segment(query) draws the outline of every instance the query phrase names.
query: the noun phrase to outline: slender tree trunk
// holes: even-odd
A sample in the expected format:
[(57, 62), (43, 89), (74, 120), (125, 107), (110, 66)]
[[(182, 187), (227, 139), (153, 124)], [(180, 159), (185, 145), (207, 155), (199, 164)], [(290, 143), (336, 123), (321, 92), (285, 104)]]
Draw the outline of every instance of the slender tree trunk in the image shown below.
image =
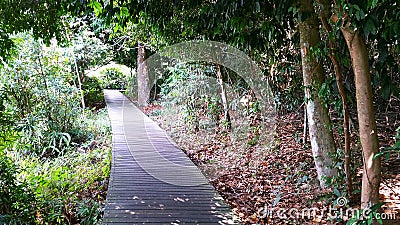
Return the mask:
[[(137, 84), (137, 78), (138, 77), (134, 77), (133, 67), (132, 69), (131, 67), (131, 95), (137, 98), (137, 89), (135, 91), (135, 87), (137, 88), (137, 85), (136, 86), (135, 83)], [(137, 75), (137, 70), (136, 73)]]
[(350, 116), (348, 108), (348, 104), (347, 95), (343, 83), (342, 78), (342, 74), (337, 56), (337, 50), (336, 52), (335, 42), (333, 34), (333, 30), (331, 26), (328, 21), (331, 13), (330, 0), (319, 0), (323, 7), (323, 8), (320, 14), (320, 19), (328, 34), (329, 44), (329, 56), (333, 64), (334, 68), (337, 86), (342, 100), (343, 110), (343, 118), (344, 120), (343, 125), (344, 137), (345, 141), (344, 152), (345, 157), (344, 164), (344, 168), (346, 177), (347, 189), (349, 195), (351, 196), (353, 191), (352, 177), (351, 170), (351, 160), (350, 137), (349, 124)]
[(74, 57), (74, 64), (77, 76), (78, 86), (79, 92), (80, 90), (81, 98), (81, 105), (84, 113), (85, 107), (84, 93), (82, 87), (82, 83), (80, 75), (78, 66), (76, 61), (75, 54)]
[(304, 115), (303, 130), (303, 145), (305, 145), (307, 141), (307, 107), (308, 106), (304, 105)]
[[(81, 95), (81, 102), (83, 117), (85, 114), (85, 107), (84, 93), (82, 87), (82, 82), (80, 76), (79, 70), (76, 58), (74, 51), (72, 51), (72, 56), (74, 59), (74, 65), (77, 76), (78, 84), (78, 88)], [(69, 41), (71, 41), (71, 39), (69, 35), (67, 35), (68, 42)], [(66, 25), (63, 21), (64, 26), (66, 26)], [(73, 81), (74, 83), (75, 85), (75, 81)]]
[(145, 106), (149, 103), (150, 93), (150, 88), (148, 72), (146, 57), (145, 47), (143, 43), (138, 42), (138, 47), (137, 68), (137, 76), (138, 96), (138, 102), (139, 106)]
[(231, 123), (229, 111), (229, 106), (226, 94), (226, 90), (221, 71), (220, 65), (216, 65), (216, 71), (218, 82), (220, 86), (221, 90), (221, 97), (224, 113), (224, 119), (225, 121), (228, 125), (228, 129), (231, 129)]
[(369, 67), (369, 61), (367, 48), (364, 41), (359, 32), (348, 26), (344, 27), (341, 27), (341, 31), (346, 41), (350, 53), (355, 79), (357, 105), (360, 139), (363, 151), (363, 158), (364, 162), (363, 169), (361, 199), (361, 208), (367, 208), (379, 202), (379, 189), (381, 178), (381, 163), (379, 158), (374, 159), (374, 156), (379, 153), (378, 141), (376, 124), (374, 112), (371, 81)]
[[(344, 152), (345, 157), (344, 168), (346, 177), (347, 189), (349, 195), (352, 195), (353, 189), (352, 181), (351, 166), (351, 158), (350, 139), (349, 124), (350, 116), (348, 108), (347, 94), (346, 93), (342, 82), (342, 78), (339, 64), (336, 58), (335, 54), (330, 53), (330, 57), (334, 65), (334, 68), (338, 89), (341, 96), (343, 108), (343, 118), (344, 120), (343, 125), (344, 137), (345, 141)], [(330, 49), (333, 49), (332, 45)]]
[(332, 160), (330, 155), (335, 153), (336, 150), (332, 132), (330, 120), (327, 109), (322, 101), (318, 96), (318, 89), (324, 81), (325, 77), (323, 71), (322, 64), (317, 61), (311, 52), (311, 48), (316, 48), (320, 41), (318, 18), (314, 12), (312, 0), (301, 0), (299, 12), (305, 20), (299, 23), (300, 33), (300, 44), (302, 56), (303, 79), (305, 88), (305, 92), (309, 130), (311, 145), (315, 163), (321, 187), (326, 187), (326, 178), (331, 178), (337, 175), (337, 171)]

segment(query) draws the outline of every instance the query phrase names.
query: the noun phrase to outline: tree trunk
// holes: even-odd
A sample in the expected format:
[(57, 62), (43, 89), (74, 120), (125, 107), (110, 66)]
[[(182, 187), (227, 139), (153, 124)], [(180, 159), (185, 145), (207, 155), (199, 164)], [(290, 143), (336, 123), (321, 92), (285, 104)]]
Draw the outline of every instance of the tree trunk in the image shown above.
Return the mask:
[(307, 117), (307, 107), (308, 106), (304, 105), (304, 112), (303, 116), (304, 114), (303, 130), (303, 144), (304, 146), (307, 142), (307, 120), (308, 122)]
[(74, 61), (77, 77), (78, 83), (78, 88), (80, 92), (81, 96), (81, 105), (84, 113), (85, 107), (84, 92), (82, 88), (82, 83), (81, 78), (77, 64), (76, 59)]
[(341, 27), (341, 31), (346, 41), (350, 53), (355, 79), (357, 105), (360, 139), (363, 151), (363, 159), (364, 163), (363, 168), (361, 199), (361, 208), (367, 208), (379, 202), (379, 189), (381, 178), (381, 164), (379, 158), (374, 159), (374, 156), (379, 153), (378, 139), (373, 105), (371, 79), (370, 77), (368, 53), (366, 45), (359, 32), (348, 26), (344, 27)]
[[(137, 71), (135, 71), (136, 73), (136, 77), (134, 77), (133, 66), (131, 69), (131, 93), (132, 97), (136, 97), (137, 100)], [(135, 89), (136, 87), (136, 91)]]
[(331, 178), (337, 175), (337, 169), (333, 168), (334, 164), (330, 155), (335, 153), (336, 150), (332, 132), (330, 128), (331, 126), (330, 120), (327, 109), (322, 101), (318, 96), (318, 89), (324, 81), (325, 77), (323, 71), (322, 64), (317, 61), (311, 52), (311, 47), (316, 48), (320, 41), (318, 18), (314, 12), (312, 0), (301, 0), (299, 12), (302, 15), (301, 18), (308, 17), (299, 23), (300, 33), (300, 43), (302, 58), (303, 81), (304, 81), (307, 110), (307, 115), (311, 145), (317, 172), (321, 187), (326, 187), (326, 178)]
[(150, 93), (150, 88), (148, 72), (146, 57), (145, 47), (143, 43), (138, 42), (138, 47), (137, 68), (137, 74), (138, 98), (138, 102), (139, 106), (145, 106), (149, 103)]
[(224, 119), (227, 125), (227, 129), (231, 129), (231, 123), (229, 111), (229, 106), (226, 94), (226, 90), (221, 71), (220, 65), (216, 65), (216, 71), (218, 82), (220, 86), (221, 90), (221, 98), (223, 107), (224, 115)]
[(331, 26), (328, 21), (329, 16), (330, 18), (331, 11), (330, 0), (320, 0), (319, 3), (322, 4), (323, 8), (320, 14), (320, 19), (328, 34), (329, 44), (329, 56), (333, 64), (336, 80), (337, 85), (342, 101), (343, 117), (344, 123), (343, 121), (344, 141), (344, 152), (345, 158), (344, 163), (344, 167), (346, 178), (347, 190), (350, 197), (352, 196), (353, 189), (351, 169), (351, 164), (350, 133), (349, 128), (350, 114), (348, 108), (348, 104), (347, 95), (343, 83), (342, 78), (342, 74), (337, 56), (337, 54), (334, 37), (333, 30)]

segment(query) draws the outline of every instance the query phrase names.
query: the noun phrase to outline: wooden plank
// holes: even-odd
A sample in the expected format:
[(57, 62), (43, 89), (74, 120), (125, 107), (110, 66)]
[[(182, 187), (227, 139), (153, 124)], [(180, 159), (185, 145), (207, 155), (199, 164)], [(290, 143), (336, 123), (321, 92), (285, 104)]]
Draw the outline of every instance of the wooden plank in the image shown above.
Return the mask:
[(112, 166), (105, 210), (102, 224), (239, 224), (232, 221), (232, 213), (230, 209), (200, 171), (156, 123), (148, 118), (118, 91), (105, 90), (105, 96), (113, 133)]

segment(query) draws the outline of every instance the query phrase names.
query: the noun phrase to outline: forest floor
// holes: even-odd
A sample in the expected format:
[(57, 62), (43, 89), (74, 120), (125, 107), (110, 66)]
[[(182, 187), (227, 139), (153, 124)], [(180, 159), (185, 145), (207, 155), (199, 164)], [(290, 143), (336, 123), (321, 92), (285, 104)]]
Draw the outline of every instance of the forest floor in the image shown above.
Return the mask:
[[(244, 144), (232, 139), (227, 132), (216, 132), (212, 134), (200, 131), (188, 131), (188, 127), (184, 125), (171, 127), (166, 125), (166, 120), (160, 115), (161, 105), (152, 105), (141, 109), (161, 126), (203, 172), (244, 224), (345, 224), (353, 214), (353, 210), (359, 209), (358, 205), (359, 193), (354, 194), (354, 201), (341, 197), (345, 191), (344, 179), (336, 181), (333, 187), (321, 190), (318, 183), (309, 140), (303, 145), (303, 113), (289, 113), (277, 116), (276, 121), (277, 126), (275, 135), (276, 145), (262, 155), (255, 154), (255, 152), (265, 152), (265, 145), (258, 144), (252, 145)], [(380, 193), (382, 201), (387, 202), (384, 207), (386, 217), (385, 224), (400, 224), (400, 156), (394, 153), (388, 161), (383, 160), (382, 184)], [(395, 127), (399, 126), (397, 119), (394, 123), (387, 115), (378, 117), (379, 136), (382, 148), (394, 144)], [(357, 133), (355, 128), (351, 134), (352, 140), (354, 177), (354, 189), (359, 191), (361, 179), (361, 159), (356, 155), (361, 155), (360, 145), (357, 141)], [(337, 143), (342, 143), (339, 136), (336, 132), (335, 137)], [(341, 122), (339, 118), (333, 118), (334, 122)], [(337, 157), (342, 158), (344, 154), (338, 153)], [(397, 218), (393, 222), (387, 218)], [(215, 161), (221, 162), (214, 167)], [(225, 162), (223, 157), (231, 159)], [(240, 154), (233, 153), (240, 150)]]

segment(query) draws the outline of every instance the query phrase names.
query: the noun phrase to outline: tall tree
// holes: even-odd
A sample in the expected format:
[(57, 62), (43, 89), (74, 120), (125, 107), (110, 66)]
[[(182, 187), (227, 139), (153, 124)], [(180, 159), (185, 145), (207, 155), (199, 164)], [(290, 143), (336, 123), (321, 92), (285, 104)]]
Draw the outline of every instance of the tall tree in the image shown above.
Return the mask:
[[(355, 79), (357, 106), (359, 129), (360, 139), (362, 147), (363, 171), (361, 197), (361, 208), (367, 208), (379, 202), (379, 190), (381, 178), (381, 163), (379, 157), (375, 157), (379, 152), (379, 148), (377, 131), (373, 101), (373, 95), (369, 59), (369, 46), (377, 45), (381, 54), (387, 56), (387, 49), (398, 44), (398, 30), (400, 27), (400, 15), (396, 6), (399, 2), (395, 0), (389, 0), (380, 2), (371, 0), (365, 2), (336, 0), (331, 3), (336, 7), (332, 16), (333, 24), (337, 25), (345, 39), (350, 56)], [(384, 59), (383, 62), (378, 63), (379, 67), (384, 67), (390, 64), (383, 66), (379, 63), (385, 63)]]
[(315, 163), (321, 187), (326, 187), (326, 178), (331, 178), (337, 175), (337, 171), (334, 167), (334, 163), (331, 157), (336, 150), (332, 132), (328, 110), (322, 100), (319, 98), (317, 89), (321, 86), (325, 79), (325, 77), (322, 65), (313, 54), (314, 50), (319, 47), (320, 42), (319, 25), (318, 18), (314, 11), (313, 4), (313, 0), (300, 0), (299, 16), (300, 20), (299, 24), (300, 34), (300, 43), (302, 62), (303, 78), (305, 89), (305, 93), (310, 140)]
[(369, 62), (369, 57), (367, 47), (364, 40), (359, 31), (352, 25), (350, 20), (347, 20), (340, 29), (346, 41), (350, 54), (355, 79), (357, 106), (359, 128), (361, 145), (362, 145), (363, 167), (363, 172), (361, 198), (361, 204), (362, 208), (370, 207), (379, 202), (379, 189), (381, 178), (381, 166), (379, 158), (374, 158), (375, 155), (379, 153), (379, 149), (376, 122), (374, 112), (373, 100)]
[(321, 5), (321, 11), (319, 12), (319, 16), (324, 27), (327, 33), (329, 46), (328, 47), (328, 55), (333, 65), (336, 81), (339, 93), (342, 101), (343, 119), (344, 147), (344, 153), (345, 157), (344, 162), (344, 167), (346, 178), (347, 190), (350, 195), (352, 195), (353, 189), (351, 166), (350, 131), (350, 113), (348, 107), (348, 99), (346, 91), (343, 82), (342, 75), (342, 71), (338, 57), (338, 51), (336, 47), (335, 33), (329, 21), (331, 14), (331, 4), (330, 0), (320, 0), (316, 1)]
[(146, 59), (146, 51), (144, 43), (138, 42), (138, 46), (137, 67), (137, 76), (138, 96), (138, 104), (141, 106), (145, 106), (149, 103), (150, 93), (150, 87), (147, 62)]
[(359, 32), (353, 28), (344, 25), (341, 30), (348, 46), (352, 62), (353, 71), (355, 76), (356, 95), (357, 103), (358, 121), (359, 125), (360, 139), (363, 151), (363, 159), (364, 163), (363, 168), (362, 189), (361, 196), (361, 206), (364, 208), (370, 207), (379, 202), (379, 189), (381, 178), (381, 166), (379, 158), (374, 158), (375, 155), (379, 153), (377, 130), (373, 102), (371, 79), (369, 68), (368, 52), (364, 41)]
[(231, 129), (231, 121), (229, 111), (229, 103), (227, 97), (225, 84), (223, 80), (223, 76), (221, 71), (221, 67), (220, 65), (216, 65), (216, 70), (217, 80), (220, 86), (221, 90), (220, 94), (224, 113), (224, 119), (228, 129)]

